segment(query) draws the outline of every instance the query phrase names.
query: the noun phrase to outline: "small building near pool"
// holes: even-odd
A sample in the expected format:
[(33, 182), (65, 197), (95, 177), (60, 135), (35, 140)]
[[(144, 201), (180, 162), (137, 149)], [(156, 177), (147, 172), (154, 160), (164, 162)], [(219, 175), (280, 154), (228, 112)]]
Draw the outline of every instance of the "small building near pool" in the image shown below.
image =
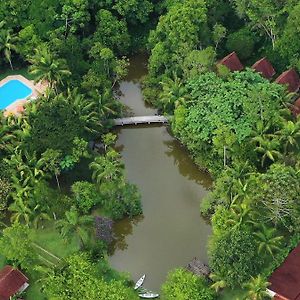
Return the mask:
[(28, 278), (20, 271), (17, 269), (15, 269), (11, 266), (7, 265), (7, 266), (0, 270), (0, 300), (7, 300), (11, 299), (11, 297), (18, 293), (23, 292), (29, 286), (28, 282), (29, 282)]
[(270, 285), (268, 289), (269, 294), (275, 298), (272, 299), (281, 300), (300, 300), (300, 244), (293, 250), (292, 250), (281, 266), (276, 269), (270, 277), (268, 281), (269, 281)]

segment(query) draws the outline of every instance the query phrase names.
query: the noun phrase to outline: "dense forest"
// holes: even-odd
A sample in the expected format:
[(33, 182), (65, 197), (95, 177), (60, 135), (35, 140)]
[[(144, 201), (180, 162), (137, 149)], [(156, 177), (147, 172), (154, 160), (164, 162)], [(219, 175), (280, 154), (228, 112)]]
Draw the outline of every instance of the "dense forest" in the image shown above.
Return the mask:
[[(48, 82), (47, 91), (35, 101), (29, 101), (23, 115), (1, 115), (0, 140), (0, 260), (23, 270), (34, 284), (23, 297), (30, 300), (43, 299), (91, 299), (133, 300), (138, 298), (128, 277), (111, 269), (106, 258), (111, 241), (113, 221), (142, 214), (141, 197), (136, 186), (127, 181), (121, 156), (114, 148), (116, 137), (111, 131), (112, 124), (108, 120), (126, 114), (126, 107), (119, 102), (115, 94), (118, 84), (126, 75), (130, 56), (141, 51), (149, 54), (148, 73), (143, 80), (144, 99), (170, 118), (172, 132), (188, 150), (197, 165), (211, 174), (215, 182), (210, 193), (202, 202), (199, 212), (211, 222), (213, 232), (208, 247), (211, 272), (210, 278), (198, 277), (182, 269), (171, 271), (162, 287), (162, 298), (166, 300), (205, 300), (222, 299), (224, 292), (231, 290), (240, 291), (240, 299), (267, 299), (268, 277), (299, 242), (300, 190), (299, 164), (300, 120), (290, 112), (289, 106), (297, 99), (297, 94), (288, 92), (285, 86), (271, 82), (249, 68), (239, 72), (231, 72), (217, 61), (234, 50), (245, 66), (250, 66), (260, 58), (265, 57), (272, 63), (278, 74), (291, 67), (300, 70), (300, 33), (298, 23), (300, 15), (300, 2), (296, 0), (104, 0), (5, 0), (0, 2), (0, 69), (2, 78), (9, 74), (20, 73), (37, 82)], [(103, 145), (101, 153), (95, 154), (89, 147), (90, 140), (100, 140)], [(55, 244), (60, 249), (59, 257), (48, 250)], [(83, 165), (89, 166), (84, 174), (79, 169)]]

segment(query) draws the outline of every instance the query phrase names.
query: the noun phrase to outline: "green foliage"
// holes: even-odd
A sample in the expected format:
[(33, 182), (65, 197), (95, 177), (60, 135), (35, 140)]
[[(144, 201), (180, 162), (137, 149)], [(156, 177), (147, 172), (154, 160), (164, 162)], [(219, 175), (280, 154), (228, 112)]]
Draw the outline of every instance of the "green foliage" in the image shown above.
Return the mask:
[(247, 290), (246, 298), (252, 300), (262, 300), (269, 299), (271, 298), (268, 292), (267, 293), (267, 289), (270, 284), (267, 280), (260, 275), (256, 276), (258, 277), (251, 277), (251, 278), (248, 283), (247, 282), (244, 286)]
[(97, 267), (90, 259), (87, 254), (83, 253), (70, 256), (66, 261), (67, 265), (63, 270), (57, 271), (54, 275), (50, 275), (46, 280), (44, 284), (44, 288), (46, 295), (52, 299), (70, 300), (81, 299), (92, 300), (96, 299), (119, 300), (125, 300), (129, 299), (133, 300), (137, 300), (138, 296), (130, 289), (124, 285), (124, 281), (118, 280), (111, 280), (110, 282), (106, 282), (103, 277), (100, 270)]
[(3, 178), (0, 177), (0, 211), (3, 210), (4, 210), (7, 208), (8, 198), (12, 188), (11, 185), (11, 184), (7, 179)]
[(168, 300), (191, 300), (189, 299), (198, 300), (211, 300), (216, 299), (214, 292), (209, 288), (208, 284), (204, 278), (199, 277), (183, 269), (176, 269), (168, 274), (167, 280), (162, 287), (162, 291), (163, 299)]
[(174, 132), (189, 149), (195, 157), (195, 159), (201, 161), (202, 165), (208, 166), (210, 170), (215, 171), (220, 168), (222, 157), (222, 164), (227, 165), (234, 157), (243, 160), (257, 160), (249, 150), (249, 143), (244, 143), (251, 135), (257, 123), (262, 120), (266, 123), (276, 124), (276, 120), (279, 120), (279, 112), (283, 95), (283, 88), (276, 84), (272, 84), (262, 78), (260, 75), (248, 70), (244, 72), (235, 73), (226, 80), (218, 77), (212, 73), (207, 73), (199, 76), (190, 81), (187, 85), (187, 91), (190, 100), (175, 109), (174, 120), (172, 127)]
[(40, 99), (37, 112), (29, 115), (29, 121), (31, 125), (31, 135), (28, 141), (29, 148), (40, 153), (42, 153), (48, 149), (52, 149), (61, 151), (63, 156), (72, 153), (73, 146), (73, 142), (76, 137), (83, 137), (83, 132), (84, 122), (80, 119), (80, 115), (69, 107), (71, 106), (67, 102), (63, 100), (62, 96), (58, 96), (48, 101), (45, 99)]
[(299, 178), (297, 172), (291, 167), (285, 166), (281, 164), (273, 164), (265, 174), (259, 174), (258, 176), (252, 177), (253, 182), (251, 186), (253, 201), (258, 208), (262, 219), (266, 222), (271, 222), (277, 226), (284, 226), (291, 232), (298, 229), (297, 228), (299, 212), (299, 200), (300, 191)]
[(251, 276), (254, 276), (258, 274), (262, 265), (262, 260), (257, 254), (257, 250), (256, 246), (253, 242), (254, 236), (244, 225), (243, 227), (234, 229), (223, 233), (221, 236), (213, 236), (210, 245), (210, 259), (213, 272), (219, 274), (223, 280), (224, 279), (228, 286), (234, 287), (242, 284), (249, 280)]
[(251, 30), (245, 27), (229, 35), (228, 36), (226, 44), (226, 47), (229, 52), (235, 51), (236, 52), (240, 59), (244, 60), (249, 58), (253, 55), (255, 44), (255, 36)]
[(30, 231), (26, 226), (16, 223), (9, 227), (4, 229), (2, 236), (0, 239), (0, 244), (1, 254), (5, 256), (8, 260), (16, 266), (20, 266), (21, 268), (29, 270), (32, 269), (32, 264), (37, 258), (33, 249), (32, 245), (32, 241)]
[(76, 182), (72, 185), (71, 189), (76, 203), (76, 205), (80, 211), (84, 213), (88, 213), (92, 207), (94, 207), (100, 200), (95, 185), (91, 183), (87, 182)]

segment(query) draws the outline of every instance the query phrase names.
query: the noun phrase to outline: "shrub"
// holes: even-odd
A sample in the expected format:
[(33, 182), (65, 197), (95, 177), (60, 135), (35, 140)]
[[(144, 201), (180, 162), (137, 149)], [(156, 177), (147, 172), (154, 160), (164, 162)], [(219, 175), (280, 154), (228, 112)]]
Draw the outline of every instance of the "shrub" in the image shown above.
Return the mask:
[(216, 298), (214, 292), (210, 288), (204, 278), (195, 276), (195, 275), (183, 269), (176, 269), (168, 274), (167, 280), (162, 287), (162, 291), (163, 299), (168, 300), (192, 300), (190, 299), (197, 300), (212, 300)]
[(71, 188), (75, 201), (77, 207), (80, 211), (84, 213), (88, 213), (91, 209), (93, 207), (100, 202), (101, 199), (98, 193), (97, 193), (95, 185), (91, 183), (83, 181), (78, 181), (73, 184)]
[(226, 47), (229, 52), (235, 51), (240, 58), (241, 60), (250, 58), (253, 53), (255, 45), (255, 37), (252, 31), (247, 28), (243, 28), (229, 35), (226, 43)]
[(222, 235), (213, 235), (210, 245), (210, 265), (214, 273), (219, 274), (222, 279), (225, 280), (228, 286), (233, 287), (241, 285), (247, 281), (253, 276), (256, 276), (259, 272), (262, 265), (261, 259), (257, 253), (257, 248), (255, 243), (253, 234), (245, 227), (239, 227), (223, 233)]

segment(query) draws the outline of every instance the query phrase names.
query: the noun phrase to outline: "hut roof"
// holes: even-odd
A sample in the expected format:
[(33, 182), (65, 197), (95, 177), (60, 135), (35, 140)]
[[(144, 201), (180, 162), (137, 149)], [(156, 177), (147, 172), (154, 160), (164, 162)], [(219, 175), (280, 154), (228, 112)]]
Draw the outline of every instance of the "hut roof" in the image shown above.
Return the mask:
[(220, 61), (219, 63), (224, 65), (231, 71), (241, 71), (244, 67), (240, 61), (236, 53), (234, 52), (232, 52), (221, 60)]
[(8, 300), (14, 295), (28, 282), (28, 278), (20, 271), (16, 269), (13, 269), (13, 267), (7, 265), (1, 270), (0, 271), (0, 300)]
[(274, 292), (279, 296), (285, 298), (289, 300), (300, 300), (300, 243), (288, 256), (285, 260), (282, 265), (275, 270), (269, 279), (269, 281), (271, 284), (268, 289)]
[(276, 73), (275, 70), (270, 62), (264, 57), (256, 62), (256, 63), (252, 65), (252, 69), (256, 70), (258, 72), (264, 77), (268, 79), (271, 79), (275, 74)]
[(299, 90), (300, 84), (300, 79), (298, 73), (294, 70), (296, 69), (289, 69), (281, 74), (275, 81), (276, 83), (283, 84), (287, 85), (287, 88), (289, 92), (296, 92)]

